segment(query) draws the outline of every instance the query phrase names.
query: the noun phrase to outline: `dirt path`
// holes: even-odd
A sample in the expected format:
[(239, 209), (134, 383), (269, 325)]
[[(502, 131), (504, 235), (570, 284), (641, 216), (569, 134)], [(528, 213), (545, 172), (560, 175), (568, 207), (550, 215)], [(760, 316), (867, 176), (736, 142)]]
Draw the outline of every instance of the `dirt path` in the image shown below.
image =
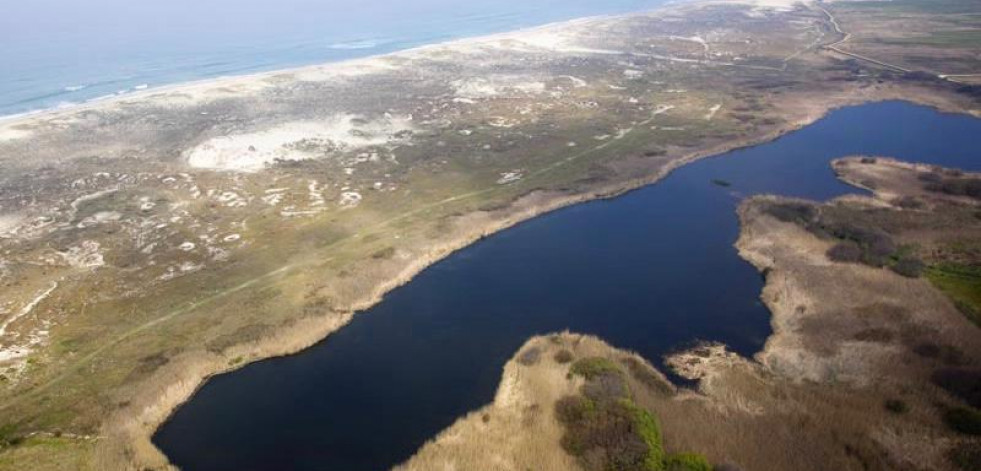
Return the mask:
[(852, 34), (842, 29), (835, 16), (827, 9), (819, 5), (814, 6), (821, 10), (828, 18), (836, 33), (842, 35), (842, 39), (822, 47), (834, 52), (903, 73), (920, 72), (926, 73), (935, 76), (940, 79), (955, 83), (964, 84), (971, 83), (968, 81), (957, 80), (958, 77), (981, 77), (981, 73), (977, 74), (945, 74), (927, 70), (917, 70), (911, 69), (881, 61), (870, 57), (845, 50), (840, 48), (852, 38)]
[[(912, 70), (899, 66), (880, 61), (866, 56), (844, 50), (839, 47), (843, 45), (851, 39), (852, 35), (842, 29), (835, 16), (828, 10), (822, 6), (815, 6), (826, 14), (836, 33), (842, 35), (841, 39), (833, 43), (824, 46), (824, 48), (841, 54), (871, 63), (897, 71), (907, 73), (912, 72)], [(937, 75), (941, 78), (944, 76)]]

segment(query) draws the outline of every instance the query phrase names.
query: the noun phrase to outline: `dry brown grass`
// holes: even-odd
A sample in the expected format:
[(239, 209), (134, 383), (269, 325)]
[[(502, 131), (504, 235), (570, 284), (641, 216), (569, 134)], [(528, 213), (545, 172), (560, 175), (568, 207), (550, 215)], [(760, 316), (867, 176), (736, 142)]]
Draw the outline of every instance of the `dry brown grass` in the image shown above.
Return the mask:
[[(694, 451), (706, 455), (714, 464), (733, 463), (746, 470), (798, 469), (803, 470), (844, 470), (943, 469), (945, 448), (950, 441), (934, 414), (931, 396), (919, 392), (873, 387), (859, 392), (845, 385), (798, 383), (774, 376), (759, 365), (712, 346), (695, 355), (676, 358), (704, 374), (701, 391), (668, 392), (633, 373), (627, 379), (637, 404), (651, 411), (660, 419), (666, 452)], [(427, 444), (398, 470), (522, 470), (529, 469), (558, 470), (581, 469), (574, 458), (564, 452), (559, 444), (564, 431), (552, 412), (560, 399), (578, 391), (584, 380), (568, 375), (569, 365), (555, 362), (550, 355), (567, 348), (578, 358), (601, 356), (624, 364), (639, 360), (644, 369), (661, 378), (647, 362), (609, 346), (597, 338), (566, 333), (531, 339), (505, 368), (502, 382), (494, 403), (467, 415)], [(900, 398), (910, 410), (899, 415), (884, 408), (884, 398)], [(541, 349), (541, 361), (527, 366), (516, 359), (529, 348)], [(919, 468), (911, 462), (929, 462), (927, 468)]]

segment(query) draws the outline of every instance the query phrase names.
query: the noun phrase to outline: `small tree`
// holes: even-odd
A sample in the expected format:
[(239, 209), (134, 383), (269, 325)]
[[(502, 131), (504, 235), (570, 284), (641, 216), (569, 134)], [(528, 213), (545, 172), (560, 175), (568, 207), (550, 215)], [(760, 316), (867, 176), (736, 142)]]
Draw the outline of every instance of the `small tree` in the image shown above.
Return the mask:
[(918, 278), (922, 273), (925, 267), (925, 266), (921, 260), (911, 257), (904, 257), (899, 260), (890, 267), (896, 273), (909, 278)]
[(836, 244), (827, 251), (827, 257), (833, 261), (845, 263), (856, 263), (860, 261), (862, 256), (862, 250), (854, 241), (844, 241)]

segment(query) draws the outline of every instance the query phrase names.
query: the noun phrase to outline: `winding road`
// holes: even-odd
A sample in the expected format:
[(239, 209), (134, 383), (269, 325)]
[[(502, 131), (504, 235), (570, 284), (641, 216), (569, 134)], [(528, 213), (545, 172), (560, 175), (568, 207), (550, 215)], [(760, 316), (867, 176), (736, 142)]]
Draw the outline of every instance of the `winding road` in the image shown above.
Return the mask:
[(852, 38), (851, 34), (843, 29), (833, 14), (827, 9), (820, 5), (814, 5), (826, 15), (835, 32), (843, 37), (837, 41), (823, 46), (823, 48), (837, 53), (886, 68), (895, 71), (905, 73), (920, 72), (929, 74), (940, 79), (960, 84), (966, 84), (969, 83), (955, 79), (958, 77), (981, 77), (981, 74), (945, 74), (924, 70), (916, 70), (885, 62), (863, 55), (845, 50), (840, 48)]

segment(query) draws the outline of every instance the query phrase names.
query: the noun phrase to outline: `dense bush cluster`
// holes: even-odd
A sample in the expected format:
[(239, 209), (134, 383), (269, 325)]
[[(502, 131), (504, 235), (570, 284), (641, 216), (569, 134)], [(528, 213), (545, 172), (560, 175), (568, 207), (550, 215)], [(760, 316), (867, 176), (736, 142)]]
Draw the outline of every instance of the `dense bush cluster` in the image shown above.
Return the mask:
[(539, 359), (541, 355), (541, 349), (537, 347), (531, 347), (520, 354), (517, 359), (520, 364), (527, 366), (531, 366), (538, 363)]
[(730, 464), (721, 464), (714, 467), (713, 471), (742, 471), (740, 467)]
[(904, 401), (897, 399), (890, 399), (885, 401), (884, 406), (886, 410), (895, 414), (903, 414), (908, 412), (909, 408), (908, 404)]
[(620, 374), (622, 373), (618, 366), (609, 359), (602, 357), (588, 357), (575, 362), (570, 369), (570, 374), (582, 376), (588, 380), (591, 380), (599, 376), (609, 374)]
[(892, 203), (896, 206), (905, 209), (920, 209), (924, 207), (924, 202), (917, 198), (913, 196), (905, 196), (899, 198)]
[(814, 205), (798, 202), (783, 202), (767, 204), (765, 211), (770, 215), (782, 221), (798, 224), (819, 237), (833, 239), (838, 242), (828, 250), (827, 255), (830, 260), (847, 263), (859, 263), (879, 268), (886, 267), (903, 276), (913, 278), (920, 277), (926, 267), (922, 262), (897, 245), (889, 234), (880, 228), (860, 220), (845, 219), (840, 216), (830, 217), (824, 214)]
[(784, 203), (778, 203), (770, 204), (765, 207), (765, 211), (770, 215), (783, 222), (796, 223), (806, 226), (810, 225), (817, 216), (818, 212), (814, 205), (805, 203), (793, 202), (786, 202)]
[(948, 455), (951, 461), (960, 469), (967, 471), (975, 471), (981, 468), (981, 443), (976, 443), (967, 442), (958, 445), (951, 449)]
[(924, 188), (928, 191), (936, 192), (956, 196), (965, 196), (977, 199), (981, 199), (981, 179), (977, 178), (946, 178), (942, 177), (937, 178), (933, 178), (926, 182)]
[(916, 177), (920, 181), (928, 184), (941, 183), (944, 178), (942, 174), (935, 172), (929, 173), (921, 173)]
[(934, 372), (931, 378), (933, 383), (955, 396), (963, 400), (970, 405), (976, 408), (981, 408), (981, 369), (974, 367), (949, 367), (939, 369)]
[(846, 263), (858, 263), (861, 261), (863, 253), (862, 249), (854, 241), (843, 241), (836, 244), (828, 250), (827, 254), (828, 258), (834, 261)]
[(634, 402), (623, 371), (611, 360), (599, 357), (580, 359), (570, 367), (570, 375), (579, 375), (587, 379), (579, 395), (563, 397), (556, 405), (556, 417), (566, 428), (561, 443), (566, 451), (580, 459), (587, 471), (711, 471), (711, 466), (703, 456), (694, 454), (667, 455), (663, 449), (661, 431), (657, 420), (651, 413)]
[[(981, 436), (981, 402), (981, 369), (966, 367), (939, 368), (932, 376), (932, 381), (955, 396), (967, 402), (970, 406), (962, 406), (950, 408), (945, 411), (943, 418), (949, 428), (959, 433), (974, 436)], [(976, 470), (981, 469), (981, 442), (975, 441), (962, 442), (950, 450), (948, 454), (949, 459), (959, 468), (965, 470)]]
[(555, 353), (553, 359), (558, 363), (563, 364), (571, 362), (574, 358), (573, 354), (567, 349), (562, 349)]
[(18, 432), (16, 425), (12, 424), (6, 424), (0, 427), (0, 450), (6, 447), (16, 446), (22, 443), (26, 439), (22, 434)]
[(977, 436), (981, 435), (981, 411), (970, 407), (954, 407), (947, 410), (944, 415), (944, 422), (953, 430), (963, 434)]
[(911, 257), (900, 257), (895, 262), (890, 265), (890, 269), (899, 274), (905, 277), (912, 278), (918, 278), (926, 268), (924, 263), (918, 259)]
[(886, 265), (892, 255), (896, 253), (898, 248), (889, 235), (879, 229), (847, 222), (834, 222), (819, 220), (815, 224), (812, 230), (822, 231), (839, 240), (851, 242), (861, 249), (860, 262), (872, 266), (881, 267)]
[(665, 464), (665, 471), (713, 471), (713, 467), (704, 456), (690, 453), (680, 453), (667, 457)]

